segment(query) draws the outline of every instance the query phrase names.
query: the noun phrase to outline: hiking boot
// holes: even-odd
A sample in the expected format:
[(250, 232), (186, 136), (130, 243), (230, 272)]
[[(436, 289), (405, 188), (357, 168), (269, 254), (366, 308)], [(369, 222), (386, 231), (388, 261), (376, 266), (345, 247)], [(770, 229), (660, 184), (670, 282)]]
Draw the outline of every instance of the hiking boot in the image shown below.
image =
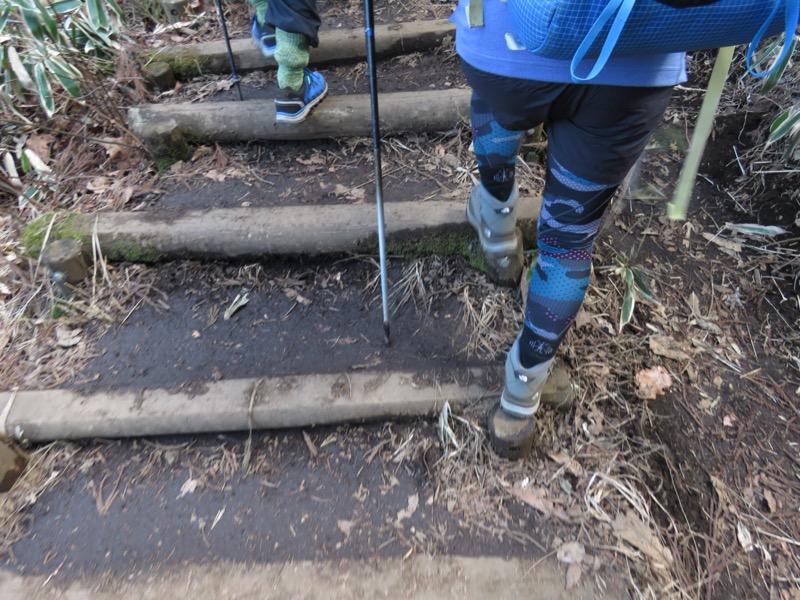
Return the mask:
[(267, 24), (259, 25), (255, 14), (252, 19), (251, 35), (253, 42), (260, 48), (262, 55), (266, 58), (270, 58), (274, 56), (276, 49), (276, 37), (275, 28)]
[(516, 219), (518, 195), (518, 189), (516, 184), (507, 202), (501, 202), (491, 195), (481, 183), (472, 188), (466, 212), (467, 220), (478, 234), (485, 260), (487, 274), (490, 280), (500, 285), (513, 286), (518, 284), (523, 266), (523, 248), (521, 231), (516, 226)]
[(276, 122), (291, 123), (300, 123), (307, 117), (310, 112), (327, 94), (328, 87), (323, 76), (318, 72), (304, 68), (303, 84), (299, 91), (295, 91), (290, 88), (283, 88), (278, 90), (278, 94), (275, 100)]
[(491, 441), (498, 455), (511, 460), (523, 458), (531, 451), (535, 432), (535, 415), (539, 408), (543, 389), (552, 368), (554, 359), (527, 369), (519, 363), (519, 338), (516, 339), (509, 352), (505, 365), (505, 385), (501, 395), (500, 401), (489, 414), (489, 429)]

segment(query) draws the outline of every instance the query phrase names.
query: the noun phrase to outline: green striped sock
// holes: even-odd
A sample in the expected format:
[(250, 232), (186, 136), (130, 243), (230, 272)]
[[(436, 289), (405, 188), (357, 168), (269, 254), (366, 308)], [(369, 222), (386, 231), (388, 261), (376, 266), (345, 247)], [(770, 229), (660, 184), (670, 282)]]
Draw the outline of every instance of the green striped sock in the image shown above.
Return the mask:
[(297, 91), (303, 86), (303, 68), (307, 66), (309, 61), (309, 40), (305, 34), (287, 32), (276, 28), (276, 51), (274, 57), (278, 65), (277, 79), (279, 88), (290, 88)]

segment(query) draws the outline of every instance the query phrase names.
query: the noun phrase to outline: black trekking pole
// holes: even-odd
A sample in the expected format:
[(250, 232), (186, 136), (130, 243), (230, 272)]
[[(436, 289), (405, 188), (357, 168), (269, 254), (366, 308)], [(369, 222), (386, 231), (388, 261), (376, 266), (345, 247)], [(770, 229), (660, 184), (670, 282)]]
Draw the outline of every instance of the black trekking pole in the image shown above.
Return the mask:
[(390, 342), (390, 330), (388, 312), (388, 292), (386, 258), (384, 212), (382, 192), (382, 178), (378, 100), (377, 79), (375, 61), (374, 25), (373, 4), (372, 0), (364, 0), (366, 51), (371, 101), (373, 146), (374, 153), (377, 215), (382, 302), (384, 327), (384, 339), (387, 346)]
[(232, 73), (232, 80), (237, 89), (239, 100), (244, 100), (240, 86), (240, 81), (241, 79), (236, 72), (235, 61), (232, 50), (221, 0), (216, 0), (216, 5), (225, 40)]

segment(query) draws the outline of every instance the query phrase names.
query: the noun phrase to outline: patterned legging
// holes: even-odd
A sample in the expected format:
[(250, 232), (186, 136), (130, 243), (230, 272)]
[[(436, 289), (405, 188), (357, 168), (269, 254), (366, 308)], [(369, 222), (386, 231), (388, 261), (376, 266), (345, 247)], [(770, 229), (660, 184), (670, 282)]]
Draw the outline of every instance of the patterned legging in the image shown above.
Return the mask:
[[(617, 186), (597, 183), (581, 178), (567, 170), (553, 151), (548, 150), (548, 166), (542, 205), (537, 225), (538, 257), (529, 285), (524, 326), (520, 341), (520, 358), (524, 367), (528, 368), (552, 358), (578, 313), (590, 280), (593, 247), (601, 217)], [(495, 121), (487, 106), (474, 93), (471, 105), (471, 121), (474, 147), (482, 183), (492, 195), (502, 201), (507, 199), (514, 185), (515, 163), (524, 132), (507, 130)]]

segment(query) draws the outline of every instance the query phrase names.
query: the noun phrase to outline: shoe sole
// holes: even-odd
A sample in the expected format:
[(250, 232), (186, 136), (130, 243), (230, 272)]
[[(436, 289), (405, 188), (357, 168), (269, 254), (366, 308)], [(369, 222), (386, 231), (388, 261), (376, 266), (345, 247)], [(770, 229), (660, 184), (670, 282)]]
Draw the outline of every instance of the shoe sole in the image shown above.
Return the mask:
[(500, 405), (495, 405), (488, 415), (488, 428), (493, 448), (500, 457), (510, 460), (520, 460), (530, 454), (535, 437), (536, 427), (534, 419), (516, 419), (505, 414)]
[(276, 123), (283, 123), (296, 124), (304, 121), (313, 108), (325, 98), (328, 92), (327, 82), (324, 89), (320, 95), (307, 105), (297, 114), (289, 116), (276, 113)]

